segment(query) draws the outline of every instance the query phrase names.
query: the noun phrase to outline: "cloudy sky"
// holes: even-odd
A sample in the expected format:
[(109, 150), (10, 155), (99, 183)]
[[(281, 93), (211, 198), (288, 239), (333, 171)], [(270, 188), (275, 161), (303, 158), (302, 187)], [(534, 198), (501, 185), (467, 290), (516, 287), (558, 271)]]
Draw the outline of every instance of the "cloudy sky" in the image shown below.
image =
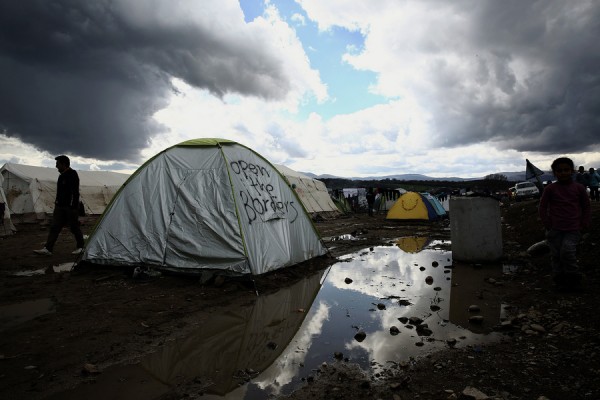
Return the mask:
[(496, 1), (490, 0), (361, 0), (138, 0), (31, 0), (0, 2), (0, 166), (6, 162), (53, 166), (55, 154), (68, 154), (76, 168), (130, 172), (154, 154), (181, 141), (204, 136), (235, 140), (254, 149), (271, 161), (300, 171), (351, 177), (417, 173), (440, 177), (477, 177), (496, 172), (524, 170), (526, 158), (545, 171), (556, 156), (570, 155), (577, 165), (600, 167), (600, 4), (595, 0)]

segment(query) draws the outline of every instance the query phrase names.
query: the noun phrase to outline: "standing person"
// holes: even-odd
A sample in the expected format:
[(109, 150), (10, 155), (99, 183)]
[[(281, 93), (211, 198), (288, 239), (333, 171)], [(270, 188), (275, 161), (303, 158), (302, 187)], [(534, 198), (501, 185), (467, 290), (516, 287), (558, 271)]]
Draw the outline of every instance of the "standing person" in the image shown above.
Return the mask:
[(542, 195), (539, 206), (539, 216), (546, 230), (546, 238), (551, 250), (551, 262), (555, 283), (565, 288), (576, 288), (581, 283), (581, 276), (578, 270), (576, 255), (576, 248), (581, 236), (581, 230), (589, 227), (591, 220), (591, 210), (590, 201), (585, 187), (572, 179), (574, 165), (572, 160), (565, 157), (555, 159), (551, 167), (557, 181), (547, 186)]
[(366, 197), (367, 201), (368, 213), (369, 216), (373, 216), (373, 209), (375, 198), (375, 194), (373, 190), (370, 186), (367, 190)]
[(588, 177), (588, 182), (587, 182), (590, 189), (590, 196), (592, 201), (600, 202), (599, 192), (600, 180), (600, 175), (596, 172), (594, 168), (589, 168)]
[(65, 225), (68, 225), (76, 240), (77, 248), (72, 254), (79, 254), (83, 251), (84, 241), (82, 233), (79, 226), (78, 214), (79, 204), (79, 178), (77, 172), (70, 168), (70, 161), (68, 157), (63, 154), (55, 158), (56, 162), (56, 167), (60, 173), (57, 183), (57, 190), (52, 222), (45, 247), (39, 250), (34, 250), (35, 253), (42, 255), (52, 255), (53, 248), (60, 232)]
[(376, 188), (375, 191), (374, 203), (374, 207), (373, 207), (376, 214), (379, 214), (379, 212), (381, 208), (381, 203), (383, 200), (383, 196), (382, 191), (380, 188)]
[(584, 166), (579, 166), (577, 173), (574, 176), (575, 181), (585, 186), (586, 188), (588, 185), (588, 176), (585, 171)]

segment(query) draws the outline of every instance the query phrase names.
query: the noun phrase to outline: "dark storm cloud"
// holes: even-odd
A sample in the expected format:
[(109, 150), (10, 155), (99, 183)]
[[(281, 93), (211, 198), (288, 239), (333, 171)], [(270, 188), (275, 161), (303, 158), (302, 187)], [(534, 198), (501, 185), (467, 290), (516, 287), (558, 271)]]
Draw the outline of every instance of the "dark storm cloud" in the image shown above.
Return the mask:
[(434, 124), (443, 145), (452, 146), (488, 141), (495, 142), (501, 148), (548, 153), (579, 152), (597, 149), (600, 144), (600, 33), (600, 3), (582, 0), (530, 2), (513, 1), (488, 1), (461, 3), (460, 12), (468, 15), (465, 36), (455, 36), (453, 50), (460, 54), (463, 65), (469, 65), (470, 75), (441, 61), (431, 71), (431, 81), (435, 82), (435, 89), (427, 94), (427, 101), (434, 116)]
[[(134, 161), (151, 137), (166, 130), (151, 118), (154, 113), (167, 105), (168, 98), (173, 89), (169, 79), (177, 77), (196, 87), (206, 89), (219, 97), (229, 92), (266, 98), (282, 98), (289, 88), (279, 63), (244, 26), (243, 15), (227, 2), (229, 14), (215, 15), (210, 9), (215, 3), (202, 1), (178, 2), (165, 1), (131, 2), (123, 0), (100, 0), (90, 1), (68, 0), (26, 0), (0, 2), (0, 133), (21, 139), (51, 153), (70, 153), (82, 156), (110, 160), (120, 159)], [(219, 18), (227, 20), (222, 24), (217, 23)], [(189, 12), (181, 10), (186, 6), (190, 8)]]

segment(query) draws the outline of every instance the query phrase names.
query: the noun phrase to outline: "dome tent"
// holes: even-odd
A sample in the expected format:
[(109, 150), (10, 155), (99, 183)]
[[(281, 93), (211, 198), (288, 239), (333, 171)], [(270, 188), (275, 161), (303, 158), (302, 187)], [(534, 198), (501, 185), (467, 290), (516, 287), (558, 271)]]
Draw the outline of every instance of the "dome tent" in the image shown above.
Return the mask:
[(427, 192), (422, 192), (421, 195), (426, 199), (427, 199), (434, 209), (438, 216), (443, 218), (447, 216), (447, 213), (445, 209), (439, 199)]
[(158, 269), (189, 273), (199, 273), (203, 270), (219, 270), (237, 274), (260, 274), (295, 264), (326, 253), (326, 249), (299, 199), (274, 166), (250, 148), (230, 140), (206, 138), (186, 141), (166, 149), (149, 160), (132, 175), (111, 201), (87, 243), (82, 260), (99, 264), (131, 266), (148, 266)]
[(425, 195), (415, 192), (407, 192), (402, 194), (390, 209), (387, 214), (386, 219), (413, 220), (435, 220), (441, 217), (434, 206)]

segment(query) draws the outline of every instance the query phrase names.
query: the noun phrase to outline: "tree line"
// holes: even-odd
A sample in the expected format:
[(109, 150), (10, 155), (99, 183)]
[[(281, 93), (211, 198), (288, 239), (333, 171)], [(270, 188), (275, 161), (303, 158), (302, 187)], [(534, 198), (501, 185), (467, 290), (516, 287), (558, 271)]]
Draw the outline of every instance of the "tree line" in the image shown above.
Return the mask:
[(336, 190), (347, 188), (369, 188), (393, 189), (402, 188), (409, 191), (426, 191), (435, 193), (443, 191), (450, 192), (453, 190), (468, 189), (475, 191), (486, 189), (493, 192), (498, 191), (505, 191), (516, 183), (509, 181), (505, 175), (499, 174), (490, 174), (481, 179), (456, 181), (436, 180), (424, 180), (420, 181), (414, 180), (402, 180), (386, 178), (385, 179), (363, 180), (354, 180), (342, 178), (319, 178), (329, 189)]

